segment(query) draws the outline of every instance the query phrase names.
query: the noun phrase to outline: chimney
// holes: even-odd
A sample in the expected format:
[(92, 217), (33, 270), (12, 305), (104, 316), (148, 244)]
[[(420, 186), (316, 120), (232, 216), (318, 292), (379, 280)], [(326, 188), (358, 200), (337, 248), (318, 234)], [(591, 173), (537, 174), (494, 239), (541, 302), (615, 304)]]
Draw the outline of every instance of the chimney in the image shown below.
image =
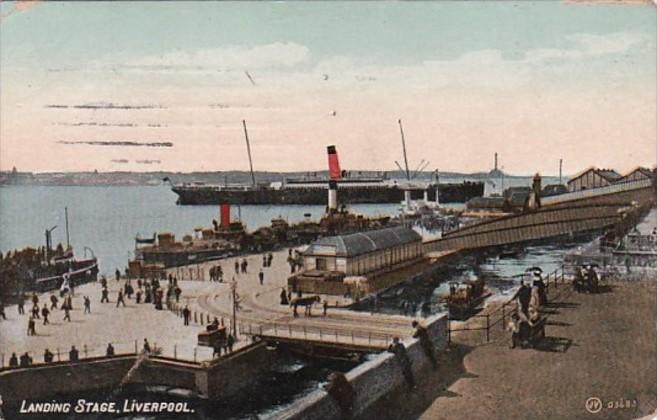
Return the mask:
[(335, 146), (332, 145), (327, 147), (328, 157), (329, 172), (329, 176), (331, 180), (337, 180), (341, 179), (341, 171), (338, 158), (337, 152)]
[(329, 180), (328, 199), (328, 207), (329, 213), (337, 212), (338, 208), (338, 203), (337, 190), (338, 186), (336, 180)]
[(230, 212), (230, 204), (221, 204), (220, 207), (220, 225), (223, 227), (228, 227), (230, 224), (231, 215)]

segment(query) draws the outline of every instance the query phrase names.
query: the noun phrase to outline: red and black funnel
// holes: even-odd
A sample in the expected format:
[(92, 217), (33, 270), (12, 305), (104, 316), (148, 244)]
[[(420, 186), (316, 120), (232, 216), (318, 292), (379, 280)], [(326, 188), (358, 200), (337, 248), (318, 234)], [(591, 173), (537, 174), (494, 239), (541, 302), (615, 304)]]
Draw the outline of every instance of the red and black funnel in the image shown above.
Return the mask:
[(332, 145), (327, 147), (328, 157), (329, 172), (329, 176), (331, 180), (337, 180), (341, 179), (341, 169), (339, 163), (337, 152), (335, 146)]

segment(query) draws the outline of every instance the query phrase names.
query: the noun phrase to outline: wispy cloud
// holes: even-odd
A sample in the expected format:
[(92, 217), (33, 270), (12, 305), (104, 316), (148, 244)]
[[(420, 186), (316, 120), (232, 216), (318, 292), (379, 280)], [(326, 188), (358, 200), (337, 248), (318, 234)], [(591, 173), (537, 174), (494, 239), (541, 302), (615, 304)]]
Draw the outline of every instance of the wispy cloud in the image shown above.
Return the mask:
[(148, 142), (126, 141), (61, 141), (56, 142), (60, 144), (71, 145), (81, 145), (104, 146), (134, 147), (173, 147), (174, 144), (171, 142)]
[(205, 49), (193, 51), (176, 51), (154, 56), (147, 56), (131, 60), (122, 67), (129, 69), (152, 71), (191, 70), (213, 69), (217, 71), (277, 69), (289, 68), (308, 63), (311, 57), (309, 49), (305, 46), (294, 43), (283, 43), (277, 42), (269, 44), (252, 47), (241, 46), (237, 45), (211, 49)]
[(137, 110), (142, 109), (165, 109), (166, 107), (162, 105), (137, 105), (117, 104), (106, 102), (97, 102), (93, 103), (77, 104), (72, 105), (58, 104), (48, 104), (43, 107), (48, 108), (53, 108), (66, 109), (70, 108), (77, 109), (120, 109), (124, 110), (129, 109)]

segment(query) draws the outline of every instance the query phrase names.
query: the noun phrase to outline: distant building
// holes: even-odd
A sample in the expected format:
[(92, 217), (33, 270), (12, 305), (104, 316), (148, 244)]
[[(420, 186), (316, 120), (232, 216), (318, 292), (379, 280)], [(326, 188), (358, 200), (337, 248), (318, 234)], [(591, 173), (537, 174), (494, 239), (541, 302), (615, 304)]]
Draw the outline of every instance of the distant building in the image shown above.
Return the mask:
[(616, 183), (616, 182), (623, 177), (617, 172), (611, 169), (600, 169), (593, 167), (591, 167), (572, 177), (567, 184), (568, 191), (571, 192), (589, 189), (603, 187)]
[(620, 178), (619, 178), (617, 182), (628, 182), (644, 180), (651, 180), (653, 177), (652, 171), (650, 169), (643, 167), (638, 167), (636, 168)]
[(303, 265), (304, 271), (338, 272), (348, 276), (363, 276), (382, 269), (393, 270), (400, 265), (416, 259), (422, 257), (422, 237), (412, 229), (404, 227), (395, 227), (346, 235), (321, 238), (311, 244), (303, 253)]
[(546, 197), (563, 194), (568, 192), (568, 190), (566, 186), (562, 184), (549, 184), (544, 187), (541, 192), (541, 197)]

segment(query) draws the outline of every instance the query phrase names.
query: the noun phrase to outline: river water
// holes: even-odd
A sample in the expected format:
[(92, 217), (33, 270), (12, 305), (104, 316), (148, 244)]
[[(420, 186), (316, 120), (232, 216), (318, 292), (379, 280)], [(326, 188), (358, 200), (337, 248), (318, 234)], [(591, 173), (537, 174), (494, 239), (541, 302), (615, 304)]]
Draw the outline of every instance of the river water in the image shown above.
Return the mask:
[[(0, 250), (4, 253), (10, 250), (30, 246), (35, 247), (45, 244), (45, 230), (57, 225), (53, 233), (53, 243), (66, 243), (65, 216), (64, 208), (68, 207), (70, 240), (78, 256), (82, 256), (87, 246), (98, 257), (101, 271), (105, 274), (113, 273), (115, 269), (125, 267), (129, 258), (133, 255), (135, 236), (149, 237), (156, 232), (173, 232), (177, 238), (192, 232), (195, 227), (211, 227), (213, 218), (219, 220), (218, 206), (176, 206), (176, 195), (166, 186), (148, 187), (38, 187), (10, 186), (0, 188)], [(232, 210), (234, 218), (240, 217), (250, 231), (269, 224), (272, 218), (282, 217), (292, 223), (303, 220), (306, 213), (310, 213), (312, 219), (319, 220), (324, 210), (324, 206), (287, 205), (283, 206), (234, 206)], [(399, 204), (354, 205), (349, 208), (354, 212), (367, 215), (388, 215), (396, 213)]]
[[(117, 268), (125, 267), (129, 258), (133, 256), (135, 236), (149, 237), (156, 232), (173, 232), (179, 239), (185, 234), (192, 233), (194, 228), (211, 226), (212, 219), (219, 219), (218, 206), (179, 206), (175, 204), (177, 197), (167, 185), (155, 186), (106, 187), (88, 186), (73, 187), (67, 186), (0, 186), (0, 250), (4, 253), (10, 250), (31, 246), (36, 247), (45, 244), (45, 230), (57, 225), (53, 233), (53, 243), (66, 243), (64, 207), (68, 208), (70, 241), (79, 257), (90, 249), (98, 257), (101, 273), (110, 275)], [(282, 217), (291, 223), (303, 220), (306, 213), (310, 213), (313, 220), (318, 220), (324, 212), (324, 206), (287, 205), (281, 206), (236, 206), (232, 208), (233, 217), (242, 220), (250, 231), (270, 224), (271, 218)], [(350, 211), (368, 216), (397, 215), (400, 204), (361, 204), (349, 206)], [(501, 187), (530, 185), (531, 177), (486, 181), (486, 194), (496, 191)], [(461, 182), (462, 179), (446, 179), (442, 182)], [(554, 182), (551, 178), (544, 182)]]

